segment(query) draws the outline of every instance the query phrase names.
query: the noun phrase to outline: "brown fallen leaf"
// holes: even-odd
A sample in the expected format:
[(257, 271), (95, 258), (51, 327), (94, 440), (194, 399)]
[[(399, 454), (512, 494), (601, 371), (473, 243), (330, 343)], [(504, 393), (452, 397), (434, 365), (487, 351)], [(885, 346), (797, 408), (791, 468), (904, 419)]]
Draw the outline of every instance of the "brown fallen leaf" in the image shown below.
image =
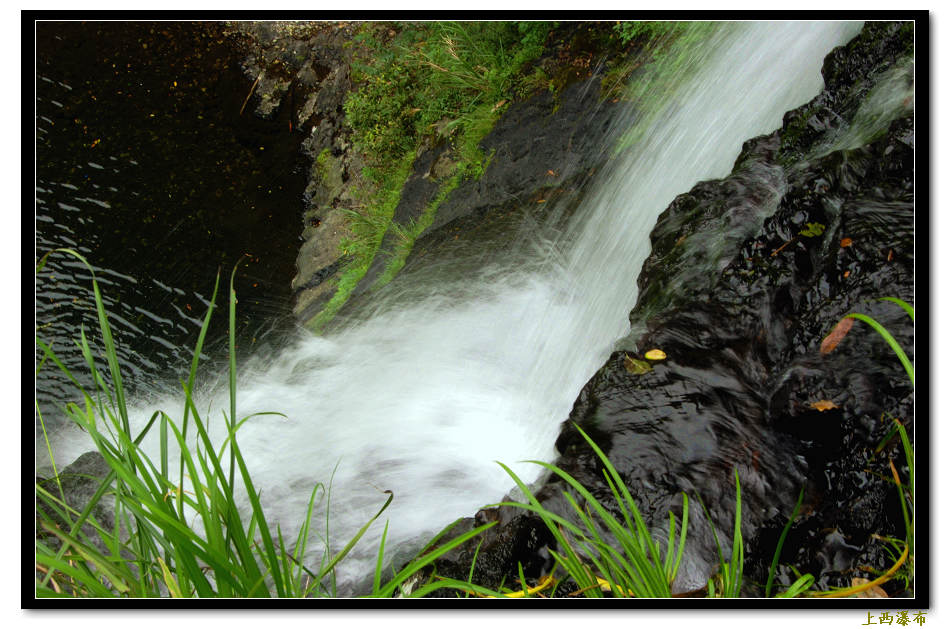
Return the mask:
[(841, 319), (828, 335), (824, 338), (819, 349), (821, 354), (827, 354), (834, 350), (843, 338), (847, 335), (854, 323), (854, 318), (846, 317)]
[(835, 403), (827, 399), (823, 399), (810, 404), (811, 407), (821, 412), (839, 407)]
[(851, 243), (853, 242), (851, 238), (845, 237), (847, 238), (843, 238), (840, 242), (840, 246), (843, 248), (849, 247), (853, 244)]

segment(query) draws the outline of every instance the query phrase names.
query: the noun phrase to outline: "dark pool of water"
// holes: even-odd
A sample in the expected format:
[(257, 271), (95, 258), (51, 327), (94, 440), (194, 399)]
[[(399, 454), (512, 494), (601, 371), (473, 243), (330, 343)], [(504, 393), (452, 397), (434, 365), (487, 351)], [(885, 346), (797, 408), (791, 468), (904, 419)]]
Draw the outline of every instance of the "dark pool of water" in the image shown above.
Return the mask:
[[(230, 271), (240, 258), (244, 261), (237, 274), (239, 352), (261, 346), (292, 326), (290, 288), (298, 246), (306, 167), (298, 148), (302, 137), (289, 125), (290, 111), (286, 106), (269, 121), (253, 116), (254, 99), (244, 104), (252, 85), (240, 68), (245, 53), (213, 23), (161, 22), (38, 22), (36, 28), (36, 258), (59, 246), (76, 249), (94, 265), (120, 351), (125, 381), (133, 389), (176, 381), (185, 376), (219, 268), (223, 279), (218, 301), (223, 305)], [(52, 344), (68, 367), (81, 367), (81, 356), (73, 344), (82, 325), (88, 331), (97, 329), (88, 271), (79, 261), (57, 253), (36, 277), (36, 322), (38, 338)], [(53, 415), (58, 404), (75, 396), (62, 373), (46, 366), (37, 377), (37, 397), (45, 414)], [(218, 311), (206, 355), (211, 359), (223, 355), (227, 309)]]

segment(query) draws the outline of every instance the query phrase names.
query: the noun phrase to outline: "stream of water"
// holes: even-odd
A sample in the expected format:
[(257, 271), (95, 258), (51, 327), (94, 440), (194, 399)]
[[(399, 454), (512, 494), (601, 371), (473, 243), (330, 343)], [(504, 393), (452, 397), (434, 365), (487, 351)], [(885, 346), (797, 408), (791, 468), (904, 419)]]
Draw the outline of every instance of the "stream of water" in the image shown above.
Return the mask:
[[(388, 547), (412, 547), (453, 520), (501, 499), (514, 485), (496, 461), (507, 463), (527, 481), (536, 478), (540, 469), (526, 459), (552, 460), (557, 433), (581, 388), (628, 330), (627, 316), (637, 297), (636, 278), (649, 250), (649, 233), (660, 211), (698, 181), (728, 174), (744, 140), (780, 127), (783, 113), (811, 99), (821, 88), (820, 68), (825, 54), (857, 33), (861, 24), (826, 22), (736, 24), (693, 56), (700, 69), (681, 87), (659, 96), (658, 116), (634, 114), (616, 124), (632, 128), (647, 121), (648, 129), (638, 129), (636, 146), (621, 152), (584, 200), (563, 234), (536, 245), (531, 263), (522, 255), (481, 260), (468, 273), (443, 273), (439, 265), (405, 274), (379, 295), (380, 302), (325, 336), (296, 339), (274, 358), (243, 368), (238, 395), (239, 416), (273, 410), (285, 416), (256, 416), (240, 430), (240, 442), (268, 513), (282, 524), (285, 535), (298, 527), (314, 484), (332, 480), (330, 527), (335, 548), (341, 546), (386, 500), (385, 489), (394, 492), (394, 501), (383, 517), (389, 520)], [(343, 595), (371, 570), (383, 526), (377, 522), (339, 572)], [(208, 383), (201, 406), (227, 409), (227, 391)], [(79, 437), (62, 437), (57, 446), (64, 461), (88, 448)], [(143, 421), (157, 405), (177, 414), (172, 398), (151, 403), (139, 413)], [(320, 545), (314, 543), (310, 561), (319, 563)]]

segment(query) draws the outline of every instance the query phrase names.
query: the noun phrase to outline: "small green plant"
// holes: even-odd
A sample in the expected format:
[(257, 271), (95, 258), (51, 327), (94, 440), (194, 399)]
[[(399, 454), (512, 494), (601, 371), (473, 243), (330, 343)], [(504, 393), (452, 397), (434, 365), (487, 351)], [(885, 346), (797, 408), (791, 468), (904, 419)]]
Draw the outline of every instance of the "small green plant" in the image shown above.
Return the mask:
[[(636, 57), (623, 63), (606, 77), (601, 89), (602, 93), (635, 103), (642, 114), (642, 120), (621, 136), (615, 150), (619, 153), (639, 143), (658, 118), (667, 114), (668, 98), (684, 85), (701, 70), (707, 43), (719, 33), (731, 27), (727, 23), (707, 22), (624, 22), (614, 26), (625, 43), (640, 44)], [(637, 72), (636, 80), (628, 81), (633, 72)]]
[(726, 560), (719, 542), (718, 535), (704, 504), (702, 506), (712, 531), (717, 550), (719, 562), (719, 572), (707, 582), (707, 590), (710, 598), (736, 598), (741, 596), (741, 590), (743, 583), (744, 553), (744, 544), (741, 529), (741, 490), (738, 470), (735, 470), (736, 494), (736, 508), (734, 520), (734, 532), (730, 560)]
[(625, 45), (635, 41), (647, 45), (661, 39), (674, 37), (688, 32), (688, 22), (660, 21), (625, 21), (614, 24), (614, 30), (620, 37), (621, 41)]
[[(782, 549), (788, 533), (792, 526), (801, 506), (802, 501), (804, 497), (804, 486), (799, 494), (796, 504), (780, 535), (773, 557), (770, 567), (765, 588), (765, 597), (769, 598)], [(776, 594), (776, 598), (793, 598), (801, 595), (811, 588), (814, 583), (814, 577), (810, 574), (799, 575), (795, 582), (784, 592)]]

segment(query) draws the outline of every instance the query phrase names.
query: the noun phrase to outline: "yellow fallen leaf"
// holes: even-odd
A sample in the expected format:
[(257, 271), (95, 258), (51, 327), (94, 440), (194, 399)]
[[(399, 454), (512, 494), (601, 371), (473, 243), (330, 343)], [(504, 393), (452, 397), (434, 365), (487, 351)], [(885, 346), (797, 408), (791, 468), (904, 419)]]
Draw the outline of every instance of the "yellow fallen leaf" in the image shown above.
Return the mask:
[(651, 349), (644, 354), (644, 357), (650, 360), (663, 360), (667, 357), (664, 351), (657, 349)]
[(829, 400), (823, 399), (810, 404), (811, 407), (821, 412), (839, 407), (835, 403)]
[(624, 366), (628, 372), (637, 375), (641, 375), (652, 371), (652, 366), (646, 361), (633, 358), (625, 353), (624, 355)]

